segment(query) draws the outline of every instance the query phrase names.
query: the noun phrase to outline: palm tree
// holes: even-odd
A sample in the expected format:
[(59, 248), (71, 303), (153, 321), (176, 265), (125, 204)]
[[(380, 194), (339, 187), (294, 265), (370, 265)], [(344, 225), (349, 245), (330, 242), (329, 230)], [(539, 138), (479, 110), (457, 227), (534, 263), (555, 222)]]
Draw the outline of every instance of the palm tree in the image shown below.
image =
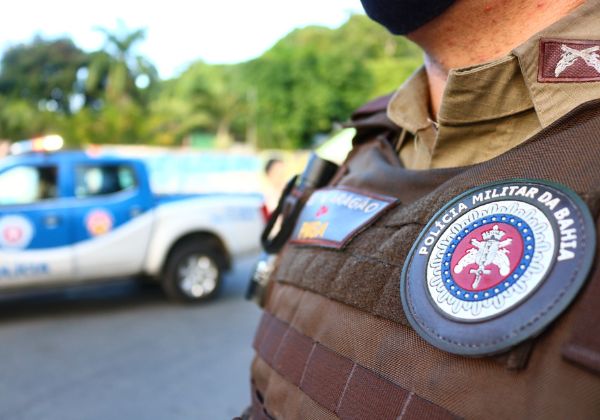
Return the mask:
[(182, 117), (183, 129), (189, 133), (199, 129), (216, 133), (216, 145), (220, 148), (227, 148), (233, 142), (232, 125), (236, 118), (245, 112), (247, 105), (246, 99), (236, 87), (237, 75), (233, 67), (224, 65), (220, 66), (211, 66), (198, 61), (190, 67), (180, 78), (177, 86), (178, 94), (185, 102), (185, 112)]
[(146, 29), (137, 29), (130, 32), (120, 20), (117, 31), (113, 31), (103, 27), (94, 28), (106, 37), (104, 52), (97, 53), (92, 59), (89, 68), (88, 80), (85, 91), (103, 89), (108, 101), (115, 102), (134, 100), (139, 102), (144, 98), (135, 82), (142, 78), (147, 81), (146, 85), (151, 84), (158, 79), (157, 71), (149, 61), (140, 55), (134, 55), (134, 46), (146, 38)]

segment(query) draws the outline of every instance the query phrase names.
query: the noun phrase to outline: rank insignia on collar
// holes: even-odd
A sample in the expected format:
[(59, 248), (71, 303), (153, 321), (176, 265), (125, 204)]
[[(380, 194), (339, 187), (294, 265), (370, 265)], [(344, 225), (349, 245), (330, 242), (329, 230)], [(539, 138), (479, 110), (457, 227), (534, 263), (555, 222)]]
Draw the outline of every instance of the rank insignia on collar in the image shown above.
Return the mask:
[(566, 309), (585, 282), (592, 263), (595, 247), (594, 223), (587, 207), (573, 191), (564, 186), (540, 180), (514, 180), (478, 187), (453, 199), (436, 214), (421, 233), (408, 255), (401, 277), (401, 296), (404, 310), (410, 323), (423, 338), (438, 348), (457, 354), (479, 356), (498, 353), (538, 334)]
[(541, 38), (540, 43), (540, 48), (538, 70), (538, 82), (544, 83), (577, 82), (595, 82), (600, 81), (600, 41), (586, 40), (550, 39)]

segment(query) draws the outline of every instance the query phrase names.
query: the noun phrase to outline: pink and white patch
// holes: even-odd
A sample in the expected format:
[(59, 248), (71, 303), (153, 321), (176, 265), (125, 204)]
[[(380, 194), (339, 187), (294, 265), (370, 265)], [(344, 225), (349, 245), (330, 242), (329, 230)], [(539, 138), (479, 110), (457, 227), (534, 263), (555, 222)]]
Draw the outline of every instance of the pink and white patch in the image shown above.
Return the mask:
[(19, 215), (9, 215), (4, 217), (0, 218), (0, 247), (7, 249), (25, 249), (30, 243), (34, 234), (34, 228), (32, 223), (24, 217)]
[[(523, 239), (516, 228), (506, 223), (496, 223), (493, 228), (489, 225), (478, 227), (463, 238), (454, 251), (451, 261), (452, 276), (457, 285), (466, 290), (475, 292), (494, 288), (506, 280), (517, 267), (523, 255), (524, 244)], [(494, 230), (501, 233), (499, 240), (494, 240), (493, 235)], [(480, 264), (477, 257), (483, 260)]]
[(534, 205), (525, 202), (506, 200), (502, 204), (490, 203), (471, 209), (457, 219), (441, 234), (430, 255), (427, 267), (427, 287), (432, 301), (438, 310), (447, 316), (463, 321), (472, 322), (496, 317), (524, 301), (543, 281), (552, 261), (556, 245), (554, 234), (546, 215)]

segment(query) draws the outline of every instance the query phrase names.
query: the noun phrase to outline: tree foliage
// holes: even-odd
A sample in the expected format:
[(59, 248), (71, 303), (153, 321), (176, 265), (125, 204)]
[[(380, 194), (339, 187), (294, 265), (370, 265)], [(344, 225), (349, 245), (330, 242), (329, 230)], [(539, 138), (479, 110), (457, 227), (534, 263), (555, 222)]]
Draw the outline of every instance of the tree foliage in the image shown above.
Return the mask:
[(226, 147), (234, 141), (244, 141), (260, 147), (278, 147), (287, 148), (310, 147), (319, 134), (330, 132), (333, 124), (346, 120), (354, 109), (373, 97), (393, 91), (421, 62), (419, 50), (407, 41), (392, 36), (363, 16), (353, 16), (340, 28), (309, 27), (293, 31), (261, 56), (249, 62), (231, 65), (210, 65), (200, 61), (194, 63), (178, 77), (170, 80), (160, 80), (155, 68), (146, 58), (135, 53), (135, 48), (145, 37), (145, 29), (128, 30), (121, 25), (116, 31), (99, 28), (106, 38), (105, 49), (85, 54), (68, 39), (51, 40), (35, 39), (29, 44), (15, 46), (4, 54), (0, 71), (0, 138), (18, 139), (50, 131), (61, 133), (70, 144), (101, 143), (144, 143), (175, 145), (197, 132), (216, 134), (218, 146)]
[(193, 64), (178, 78), (164, 84), (160, 94), (152, 105), (153, 120), (155, 132), (161, 129), (173, 132), (172, 142), (178, 142), (194, 131), (211, 132), (216, 133), (220, 144), (226, 147), (234, 138), (233, 125), (235, 120), (245, 113), (247, 108), (244, 94), (244, 90), (241, 86), (239, 66), (231, 66), (208, 65), (200, 61)]
[(67, 113), (70, 111), (69, 99), (73, 91), (77, 71), (80, 67), (85, 65), (87, 61), (87, 55), (68, 39), (60, 39), (48, 42), (37, 36), (30, 45), (17, 45), (6, 51), (1, 61), (0, 84), (0, 94), (10, 99), (24, 100), (33, 105)]
[(267, 147), (309, 147), (316, 134), (330, 132), (333, 123), (345, 121), (353, 110), (369, 99), (389, 92), (398, 86), (420, 63), (420, 54), (415, 46), (402, 39), (393, 37), (363, 16), (353, 16), (345, 25), (335, 30), (319, 27), (309, 27), (292, 32), (261, 57), (245, 65), (245, 72), (249, 84), (256, 87), (258, 99), (258, 122), (260, 145)]

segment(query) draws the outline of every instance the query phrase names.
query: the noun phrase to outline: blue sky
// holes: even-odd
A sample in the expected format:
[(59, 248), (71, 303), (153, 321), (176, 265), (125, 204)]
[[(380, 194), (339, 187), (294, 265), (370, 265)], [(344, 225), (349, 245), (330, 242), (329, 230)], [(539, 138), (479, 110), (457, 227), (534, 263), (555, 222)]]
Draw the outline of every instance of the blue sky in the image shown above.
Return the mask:
[(87, 2), (83, 1), (55, 0), (45, 1), (21, 0), (11, 2), (10, 6), (5, 6), (0, 16), (0, 53), (11, 45), (30, 40), (36, 33), (49, 38), (67, 34), (82, 48), (89, 51), (102, 48), (104, 37), (93, 27), (101, 26), (112, 30), (117, 28), (119, 19), (130, 29), (147, 28), (147, 38), (139, 47), (138, 52), (148, 57), (157, 67), (161, 76), (165, 78), (175, 76), (191, 62), (200, 59), (210, 63), (235, 63), (253, 58), (265, 51), (279, 39), (295, 28), (315, 24), (336, 27), (343, 23), (351, 13), (362, 13), (361, 0), (229, 0), (197, 1), (172, 0), (157, 2), (144, 1), (110, 0)]

